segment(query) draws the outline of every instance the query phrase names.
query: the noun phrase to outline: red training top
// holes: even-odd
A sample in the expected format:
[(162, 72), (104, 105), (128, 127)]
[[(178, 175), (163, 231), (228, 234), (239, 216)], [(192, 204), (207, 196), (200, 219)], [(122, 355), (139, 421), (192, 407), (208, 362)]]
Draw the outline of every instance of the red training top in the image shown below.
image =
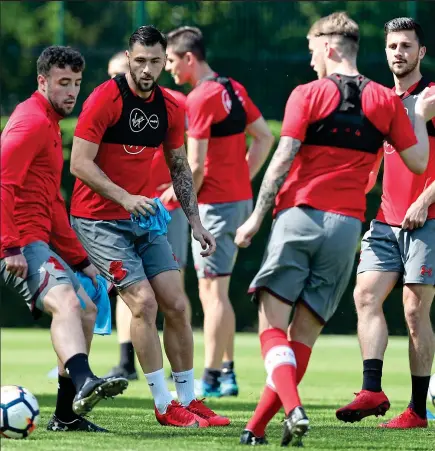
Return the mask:
[[(324, 78), (295, 88), (287, 101), (281, 134), (302, 141), (302, 145), (294, 160), (291, 170), (277, 196), (274, 214), (280, 211), (294, 206), (307, 205), (319, 210), (336, 213), (357, 218), (363, 221), (366, 207), (365, 191), (370, 173), (377, 158), (377, 154), (343, 148), (303, 144), (308, 125), (328, 116), (336, 109), (340, 102), (340, 94), (337, 86), (331, 79)], [(399, 152), (416, 144), (416, 138), (411, 123), (399, 98), (387, 88), (371, 80), (362, 92), (362, 108), (365, 115), (376, 128), (386, 136)]]
[(60, 193), (63, 159), (62, 142), (59, 121), (63, 118), (55, 112), (50, 104), (42, 94), (35, 92), (30, 98), (18, 105), (10, 117), (1, 137), (1, 257), (20, 254), (20, 248), (35, 241), (41, 241), (52, 244), (61, 256), (69, 265), (85, 267), (89, 264), (86, 253), (70, 226), (64, 202)]
[[(113, 182), (133, 195), (142, 195), (146, 196), (149, 192), (148, 185), (152, 160), (155, 153), (164, 146), (169, 150), (176, 149), (184, 145), (184, 128), (185, 114), (184, 110), (172, 96), (162, 89), (167, 113), (168, 126), (164, 143), (158, 147), (148, 147), (130, 146), (129, 143), (117, 144), (102, 142), (103, 137), (107, 129), (117, 123), (121, 116), (123, 105), (123, 100), (115, 80), (111, 79), (98, 86), (91, 94), (85, 102), (76, 127), (75, 136), (99, 145), (99, 149), (95, 162), (98, 166)], [(100, 220), (129, 219), (130, 215), (122, 206), (98, 194), (78, 179), (75, 184), (71, 204), (71, 214), (78, 217)], [(149, 99), (142, 102), (152, 102), (155, 95), (155, 90)]]
[[(403, 221), (408, 209), (428, 186), (435, 182), (435, 136), (429, 136), (430, 150), (428, 166), (425, 172), (419, 175), (412, 172), (408, 169), (392, 146), (387, 143), (384, 146), (384, 165), (382, 201), (376, 219), (384, 223), (394, 226), (400, 226)], [(419, 82), (410, 87), (407, 92), (400, 96), (403, 101), (409, 98), (419, 83)], [(428, 219), (435, 219), (435, 203), (429, 207), (428, 214)], [(431, 120), (435, 127), (435, 118)], [(435, 86), (435, 83), (430, 83), (429, 86)]]
[[(252, 198), (252, 192), (249, 174), (249, 170), (246, 160), (246, 141), (245, 132), (229, 136), (211, 137), (211, 125), (223, 121), (229, 114), (231, 107), (231, 101), (227, 92), (221, 84), (215, 81), (203, 81), (188, 94), (187, 98), (186, 109), (188, 117), (188, 136), (199, 140), (208, 139), (208, 148), (205, 163), (203, 183), (198, 194), (198, 203), (209, 204), (247, 200)], [(247, 116), (247, 125), (261, 117), (261, 113), (249, 97), (245, 88), (235, 80), (230, 79), (235, 92), (241, 101)]]

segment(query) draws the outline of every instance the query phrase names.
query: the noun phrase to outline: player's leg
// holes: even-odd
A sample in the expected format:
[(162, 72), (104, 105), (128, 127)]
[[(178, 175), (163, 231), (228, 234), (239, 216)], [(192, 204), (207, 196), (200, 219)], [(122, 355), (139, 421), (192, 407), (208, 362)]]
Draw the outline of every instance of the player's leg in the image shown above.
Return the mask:
[(403, 270), (403, 265), (396, 233), (398, 229), (374, 220), (362, 240), (360, 260), (357, 271), (357, 281), (354, 293), (354, 297), (358, 320), (358, 336), (363, 362), (363, 377), (362, 388), (352, 402), (336, 411), (337, 419), (347, 422), (359, 421), (367, 416), (374, 415), (384, 415), (391, 405), (381, 387), (383, 360), (388, 341), (388, 330), (383, 311), (383, 303), (397, 282)]
[(116, 323), (117, 335), (120, 351), (120, 359), (119, 364), (113, 367), (106, 376), (121, 376), (125, 377), (129, 380), (137, 380), (138, 376), (135, 365), (135, 354), (130, 332), (132, 315), (130, 310), (126, 304), (118, 294), (116, 297)]
[(426, 401), (435, 349), (435, 339), (430, 317), (431, 308), (435, 294), (435, 248), (434, 244), (435, 230), (435, 220), (427, 220), (423, 227), (412, 231), (401, 231), (399, 243), (405, 263), (405, 268), (403, 296), (404, 311), (409, 337), (409, 354), (412, 388), (411, 402), (405, 412), (381, 426), (389, 428), (412, 428), (427, 427), (427, 420)]

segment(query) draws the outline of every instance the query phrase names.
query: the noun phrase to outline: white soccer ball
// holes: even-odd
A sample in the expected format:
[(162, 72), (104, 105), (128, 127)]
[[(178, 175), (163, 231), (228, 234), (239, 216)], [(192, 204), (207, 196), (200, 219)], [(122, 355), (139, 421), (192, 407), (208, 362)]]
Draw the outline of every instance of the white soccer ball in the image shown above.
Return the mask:
[(428, 398), (432, 403), (435, 407), (435, 374), (431, 376), (428, 393)]
[(30, 391), (20, 386), (10, 385), (1, 387), (0, 402), (0, 436), (15, 439), (20, 439), (28, 437), (34, 430), (37, 426), (40, 418), (39, 406), (36, 398)]

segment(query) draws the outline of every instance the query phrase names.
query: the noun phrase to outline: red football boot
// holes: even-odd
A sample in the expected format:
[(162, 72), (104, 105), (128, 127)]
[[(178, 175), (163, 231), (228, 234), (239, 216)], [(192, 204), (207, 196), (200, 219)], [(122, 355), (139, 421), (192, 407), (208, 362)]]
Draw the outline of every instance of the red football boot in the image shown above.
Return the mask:
[(226, 426), (230, 424), (230, 419), (226, 417), (218, 415), (212, 410), (204, 404), (203, 400), (199, 400), (195, 399), (185, 408), (193, 414), (205, 420), (209, 423), (209, 426)]
[(366, 390), (362, 390), (358, 393), (355, 393), (356, 397), (351, 403), (341, 408), (336, 411), (336, 416), (339, 420), (352, 423), (361, 420), (366, 417), (371, 415), (380, 416), (378, 415), (384, 416), (390, 407), (390, 403), (383, 391), (379, 392), (374, 392)]
[(208, 427), (209, 425), (208, 421), (201, 417), (191, 412), (184, 407), (179, 403), (173, 400), (167, 407), (166, 413), (162, 414), (155, 407), (155, 415), (157, 420), (161, 425), (166, 426), (184, 427), (191, 428), (199, 428)]
[(412, 408), (408, 407), (404, 412), (385, 423), (382, 423), (378, 426), (384, 428), (398, 429), (421, 428), (428, 428), (428, 423), (427, 419), (421, 418)]

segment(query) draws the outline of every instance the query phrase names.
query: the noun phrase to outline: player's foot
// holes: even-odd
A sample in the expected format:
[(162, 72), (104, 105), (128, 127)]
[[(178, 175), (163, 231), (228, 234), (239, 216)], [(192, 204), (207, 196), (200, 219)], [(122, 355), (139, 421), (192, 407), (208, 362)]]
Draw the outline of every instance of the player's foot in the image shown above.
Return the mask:
[(220, 378), (221, 385), (220, 387), (221, 395), (224, 396), (238, 396), (239, 390), (237, 382), (235, 373), (232, 371), (226, 372), (222, 371), (222, 374)]
[(299, 406), (292, 410), (286, 417), (284, 421), (284, 426), (283, 437), (281, 442), (281, 446), (287, 446), (293, 440), (292, 446), (302, 446), (302, 439), (304, 435), (306, 435), (309, 429), (309, 421), (302, 406)]
[(360, 421), (364, 418), (371, 415), (380, 416), (378, 415), (384, 416), (390, 407), (390, 403), (387, 397), (383, 391), (379, 392), (374, 392), (366, 390), (362, 390), (358, 393), (355, 393), (356, 397), (351, 403), (337, 410), (336, 415), (337, 419), (346, 422), (355, 422)]
[(167, 407), (166, 413), (161, 414), (155, 406), (155, 415), (157, 420), (161, 425), (166, 426), (170, 426), (192, 428), (201, 428), (208, 427), (209, 425), (208, 421), (202, 418), (191, 412), (184, 407), (178, 402), (172, 401)]
[(206, 420), (209, 424), (209, 426), (226, 426), (230, 424), (230, 419), (226, 417), (217, 414), (207, 406), (204, 404), (203, 400), (198, 400), (194, 399), (186, 408), (188, 411)]
[(70, 422), (64, 422), (57, 418), (54, 414), (49, 421), (47, 427), (47, 431), (64, 432), (74, 431), (97, 432), (101, 432), (105, 433), (109, 432), (108, 430), (98, 426), (89, 421), (82, 417), (78, 417), (78, 418)]
[(244, 430), (240, 438), (240, 444), (247, 445), (255, 446), (258, 445), (264, 445), (268, 444), (267, 440), (263, 437), (256, 437), (252, 432), (248, 430)]
[(131, 381), (134, 380), (138, 380), (138, 375), (135, 369), (131, 370), (119, 365), (114, 367), (103, 377), (121, 377)]
[(395, 417), (387, 422), (381, 424), (378, 426), (384, 428), (399, 429), (422, 428), (428, 428), (428, 423), (427, 419), (422, 418), (412, 409), (408, 407), (403, 413)]
[(128, 384), (127, 379), (119, 377), (108, 377), (101, 378), (95, 377), (93, 378), (87, 378), (84, 384), (74, 398), (72, 408), (75, 413), (80, 416), (87, 414), (94, 408), (97, 403), (103, 399), (116, 396), (122, 393), (127, 388)]
[(214, 386), (211, 385), (207, 383), (203, 380), (202, 379), (200, 380), (195, 380), (195, 386), (194, 390), (195, 392), (195, 396), (199, 398), (212, 397), (222, 397), (220, 385)]

